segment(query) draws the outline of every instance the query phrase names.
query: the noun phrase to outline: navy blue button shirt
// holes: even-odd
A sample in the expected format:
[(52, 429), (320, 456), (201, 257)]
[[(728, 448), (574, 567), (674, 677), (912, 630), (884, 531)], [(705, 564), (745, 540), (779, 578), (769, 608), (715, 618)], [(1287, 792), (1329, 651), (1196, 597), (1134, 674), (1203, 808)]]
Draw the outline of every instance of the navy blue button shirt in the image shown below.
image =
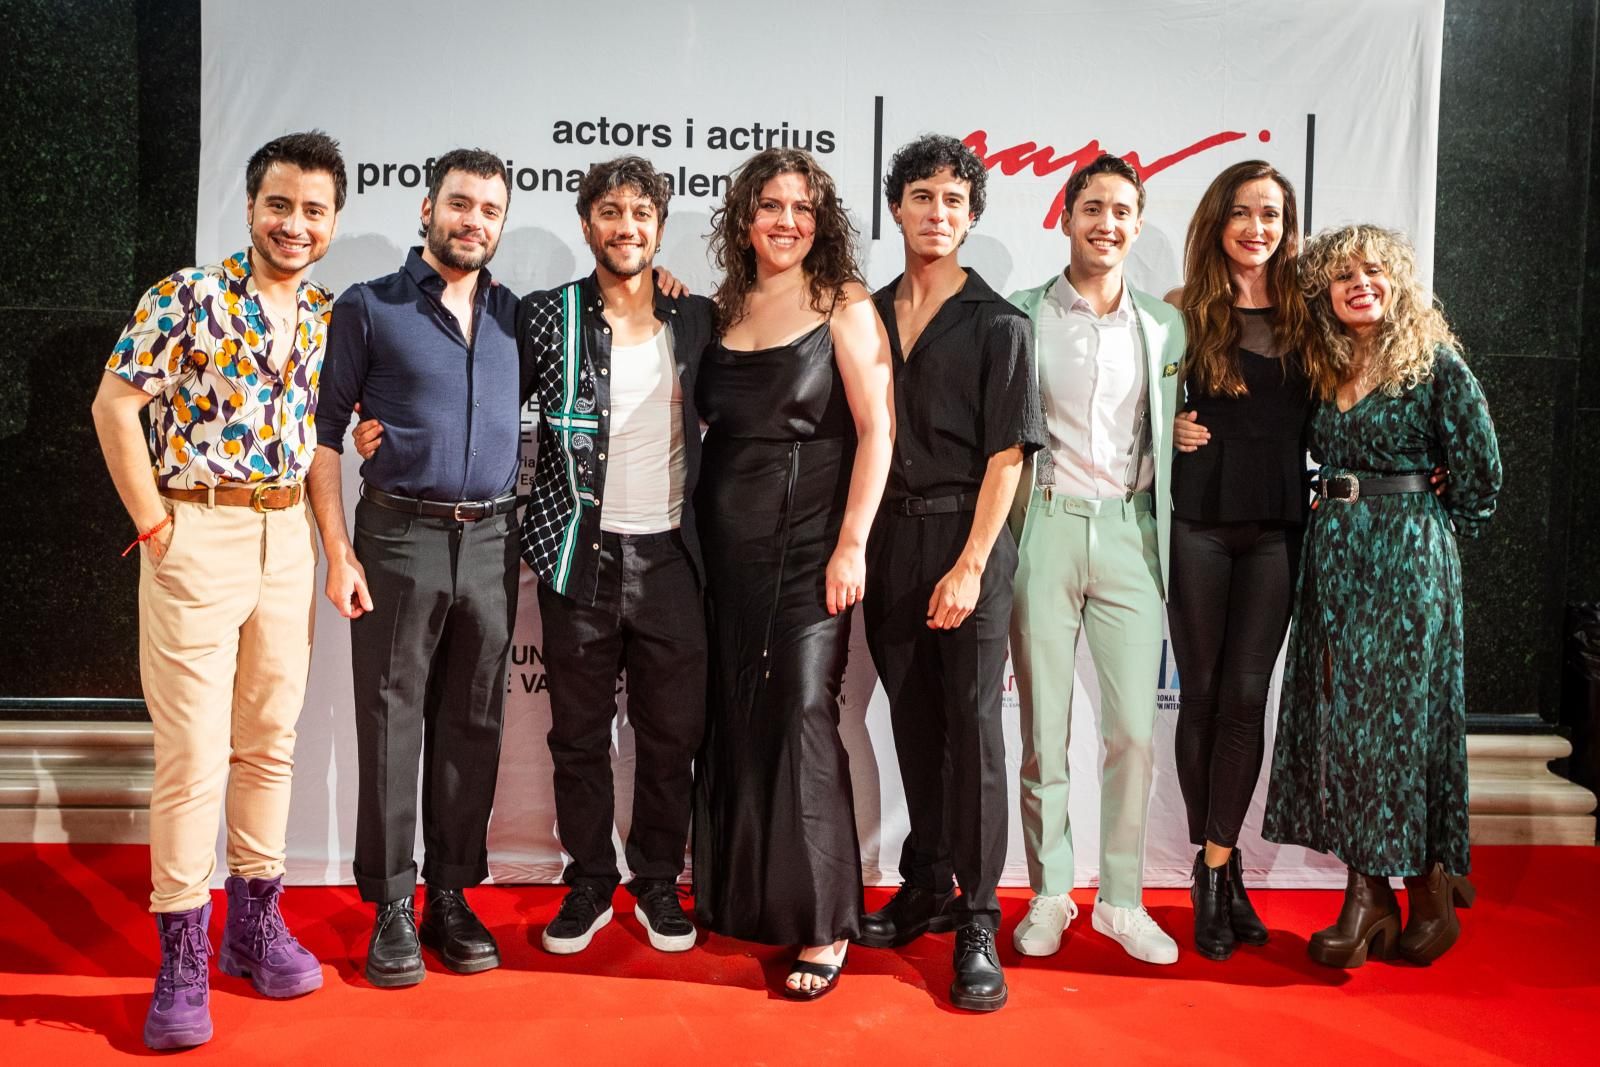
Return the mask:
[(420, 247), (414, 247), (401, 271), (370, 282), (351, 286), (336, 301), (330, 322), (315, 423), (318, 444), (342, 452), (354, 404), (360, 402), (362, 418), (376, 417), (384, 427), (382, 446), (361, 468), (361, 477), (379, 490), (420, 499), (448, 502), (491, 499), (513, 491), (520, 458), (519, 357), (515, 336), (517, 297), (481, 270), (474, 300), (472, 341), (469, 345), (455, 316), (442, 303), (445, 280), (422, 259)]

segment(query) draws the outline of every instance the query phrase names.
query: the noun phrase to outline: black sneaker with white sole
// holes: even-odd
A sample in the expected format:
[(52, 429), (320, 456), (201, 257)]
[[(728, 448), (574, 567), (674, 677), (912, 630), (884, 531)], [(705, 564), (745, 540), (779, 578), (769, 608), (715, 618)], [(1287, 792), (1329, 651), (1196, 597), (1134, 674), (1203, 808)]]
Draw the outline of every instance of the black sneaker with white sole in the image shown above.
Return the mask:
[(668, 952), (686, 951), (694, 946), (698, 932), (683, 910), (680, 895), (675, 884), (662, 881), (651, 881), (630, 886), (637, 895), (636, 914), (646, 931), (651, 945), (659, 951)]
[(592, 886), (578, 885), (569, 890), (555, 918), (546, 926), (541, 939), (542, 947), (552, 954), (572, 954), (580, 952), (588, 947), (595, 933), (612, 920), (613, 912), (608, 901)]

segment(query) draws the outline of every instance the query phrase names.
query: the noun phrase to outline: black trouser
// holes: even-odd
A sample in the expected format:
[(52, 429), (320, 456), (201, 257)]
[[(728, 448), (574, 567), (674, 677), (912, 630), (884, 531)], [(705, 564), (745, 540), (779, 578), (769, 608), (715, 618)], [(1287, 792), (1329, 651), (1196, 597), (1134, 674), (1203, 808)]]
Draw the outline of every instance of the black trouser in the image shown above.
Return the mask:
[(975, 611), (955, 630), (933, 630), (927, 626), (928, 604), (937, 583), (956, 562), (974, 520), (970, 511), (917, 517), (881, 514), (869, 549), (867, 594), (862, 604), (869, 648), (888, 697), (897, 757), (906, 798), (910, 828), (898, 866), (904, 883), (935, 892), (948, 891), (953, 878), (963, 891), (956, 905), (958, 923), (977, 922), (997, 931), (1000, 914), (996, 891), (1006, 858), (1009, 810), (1001, 702), (1017, 552), (1011, 533), (1003, 529), (989, 555)]
[(1265, 709), (1271, 677), (1289, 623), (1301, 527), (1277, 523), (1194, 523), (1175, 517), (1172, 524), (1169, 604), (1172, 644), (1179, 675), (1180, 705), (1175, 744), (1177, 770), (1192, 842), (1234, 847), (1260, 773), (1263, 755)]
[(363, 900), (378, 902), (403, 898), (415, 892), (417, 873), (414, 855), (419, 757), (422, 761), (423, 880), (438, 888), (459, 890), (487, 878), (487, 828), (496, 786), (508, 652), (516, 613), (518, 564), (515, 512), (471, 522), (408, 515), (362, 499), (357, 505), (353, 548), (366, 573), (374, 609), (351, 622), (351, 638), (359, 777), (353, 872)]
[(590, 884), (608, 898), (620, 880), (612, 839), (614, 804), (611, 745), (619, 673), (627, 673), (627, 714), (635, 739), (633, 810), (624, 853), (635, 882), (675, 881), (683, 869), (692, 801), (692, 764), (704, 733), (706, 713), (707, 642), (702, 590), (678, 530), (648, 535), (602, 534), (597, 592), (593, 605), (583, 605), (540, 584), (538, 591), (552, 722), (548, 740), (554, 767), (554, 791), (560, 841), (571, 859), (563, 875), (569, 885)]

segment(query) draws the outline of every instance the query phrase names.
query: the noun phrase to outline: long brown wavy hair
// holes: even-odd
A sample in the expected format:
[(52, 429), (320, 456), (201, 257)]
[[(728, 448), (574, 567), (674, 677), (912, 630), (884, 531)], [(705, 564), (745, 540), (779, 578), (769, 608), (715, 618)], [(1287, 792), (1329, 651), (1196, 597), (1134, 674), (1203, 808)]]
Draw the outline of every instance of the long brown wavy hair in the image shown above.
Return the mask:
[(1330, 286), (1333, 276), (1352, 260), (1380, 263), (1389, 277), (1390, 295), (1364, 372), (1373, 387), (1393, 397), (1431, 378), (1437, 346), (1444, 345), (1460, 352), (1461, 346), (1439, 306), (1423, 289), (1417, 278), (1414, 250), (1402, 233), (1369, 224), (1360, 224), (1322, 231), (1309, 241), (1299, 264), (1302, 289), (1313, 321), (1308, 343), (1317, 356), (1311, 367), (1312, 384), (1324, 401), (1334, 399), (1339, 384), (1358, 372), (1353, 365), (1354, 343), (1332, 308)]
[(1188, 229), (1185, 248), (1185, 273), (1181, 302), (1188, 344), (1185, 378), (1205, 394), (1238, 398), (1247, 394), (1237, 354), (1241, 331), (1234, 309), (1237, 298), (1222, 237), (1239, 189), (1250, 181), (1267, 178), (1277, 183), (1283, 194), (1282, 238), (1265, 268), (1272, 307), (1269, 320), (1278, 349), (1302, 359), (1309, 317), (1301, 292), (1296, 267), (1300, 238), (1296, 192), (1289, 179), (1263, 160), (1249, 160), (1228, 167), (1212, 181), (1196, 208)]
[(862, 281), (854, 250), (858, 235), (843, 206), (833, 180), (809, 153), (798, 149), (770, 148), (759, 153), (737, 168), (723, 204), (713, 213), (709, 247), (715, 264), (725, 275), (712, 297), (716, 305), (719, 332), (724, 333), (744, 318), (746, 302), (756, 280), (755, 256), (749, 237), (762, 188), (780, 174), (796, 173), (805, 179), (811, 198), (816, 226), (813, 245), (802, 264), (807, 280), (810, 304), (818, 312), (831, 315), (845, 283)]

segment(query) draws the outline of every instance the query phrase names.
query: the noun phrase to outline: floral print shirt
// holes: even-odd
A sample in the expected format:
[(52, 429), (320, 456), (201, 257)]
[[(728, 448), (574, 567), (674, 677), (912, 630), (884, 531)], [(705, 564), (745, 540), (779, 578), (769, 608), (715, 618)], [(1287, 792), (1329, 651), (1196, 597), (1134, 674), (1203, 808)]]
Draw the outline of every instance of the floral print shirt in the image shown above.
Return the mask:
[(315, 445), (313, 422), (332, 292), (308, 280), (299, 286), (297, 325), (291, 344), (273, 343), (273, 328), (259, 301), (247, 251), (241, 251), (217, 264), (180, 270), (154, 286), (141, 299), (106, 364), (107, 370), (155, 397), (150, 408), (150, 444), (157, 484), (162, 488), (195, 488), (224, 482), (299, 481), (305, 477)]

